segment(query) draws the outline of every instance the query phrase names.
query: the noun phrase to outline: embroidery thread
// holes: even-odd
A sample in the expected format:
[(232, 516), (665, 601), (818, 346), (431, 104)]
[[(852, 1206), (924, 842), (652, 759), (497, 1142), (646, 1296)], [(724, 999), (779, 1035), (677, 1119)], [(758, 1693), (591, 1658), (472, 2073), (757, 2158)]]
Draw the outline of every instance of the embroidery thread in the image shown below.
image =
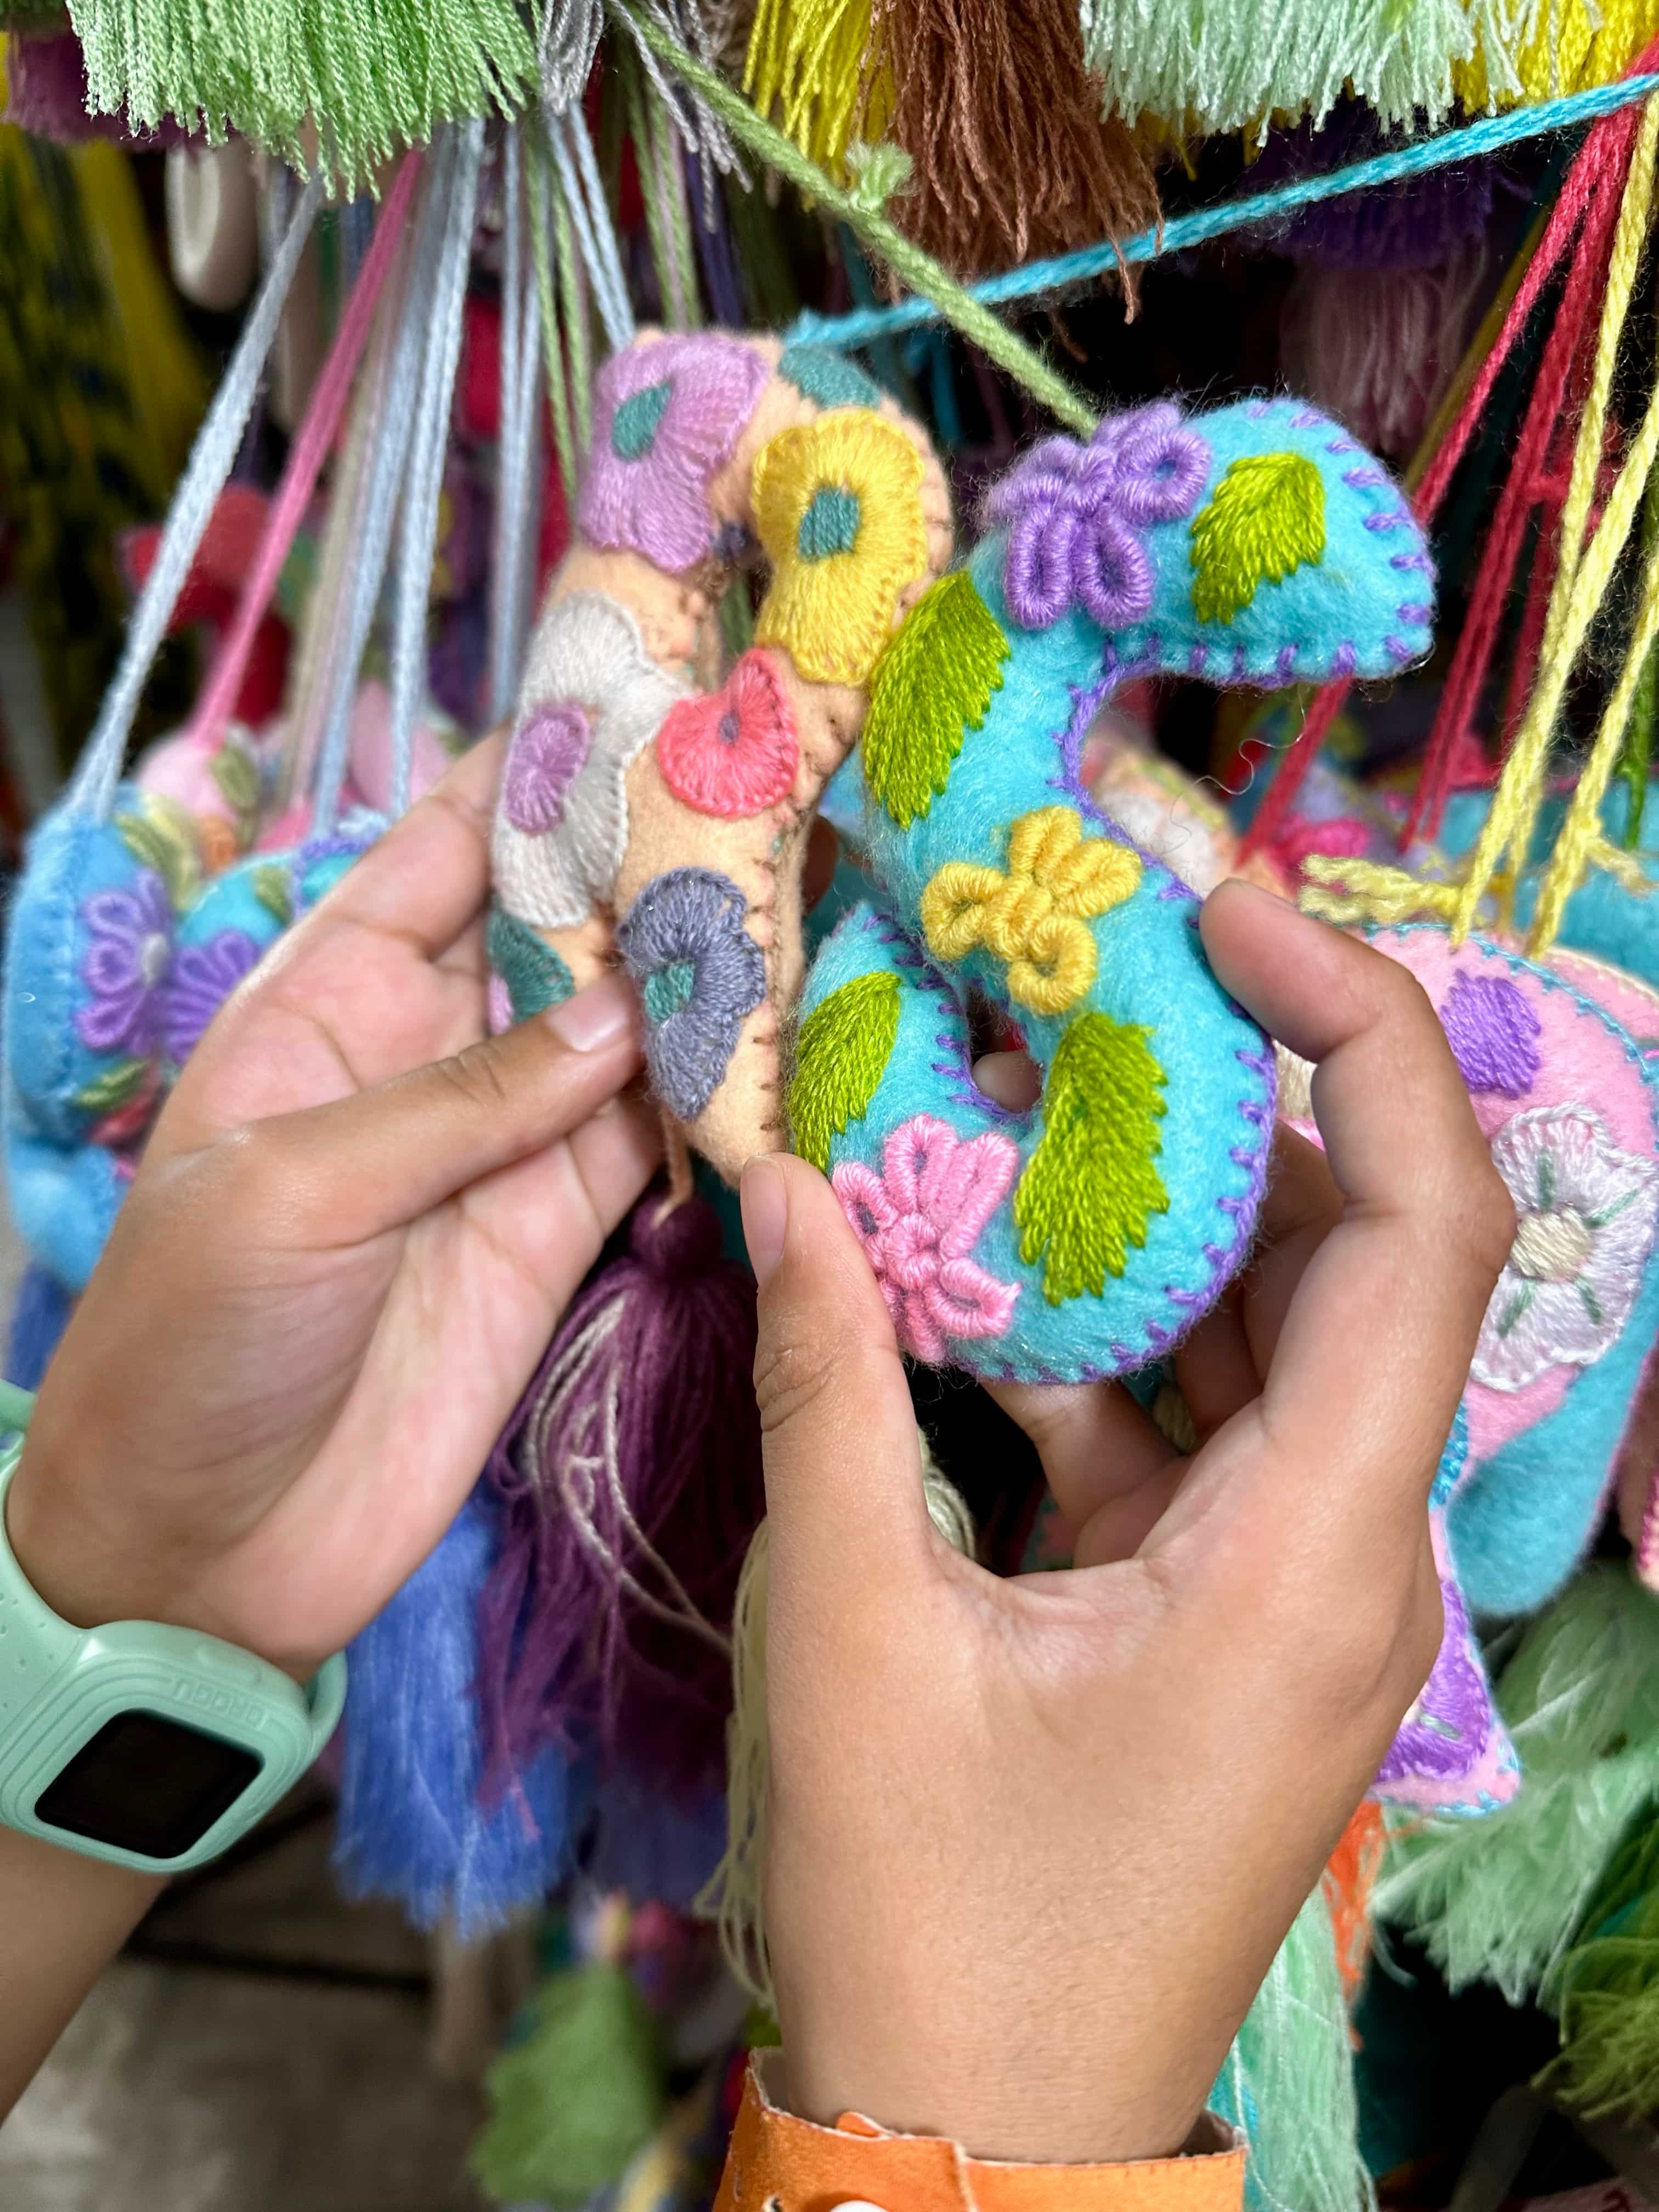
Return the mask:
[(1192, 526), (1189, 557), (1194, 572), (1193, 604), (1199, 620), (1228, 623), (1253, 600), (1260, 583), (1281, 581), (1298, 567), (1321, 561), (1326, 545), (1325, 486), (1318, 467), (1303, 454), (1280, 452), (1243, 455), (1231, 463)]
[(872, 677), (870, 710), (864, 733), (864, 765), (867, 787), (901, 829), (928, 813), (934, 796), (942, 795), (967, 732), (981, 728), (993, 696), (1001, 686), (1010, 643), (966, 570), (954, 570), (923, 593), (881, 654)]
[(897, 978), (889, 971), (878, 970), (854, 979), (826, 997), (800, 1024), (795, 1070), (789, 1092), (789, 1111), (795, 1151), (827, 1173), (832, 1138), (864, 1116), (889, 1061), (897, 1030), (901, 1000)]

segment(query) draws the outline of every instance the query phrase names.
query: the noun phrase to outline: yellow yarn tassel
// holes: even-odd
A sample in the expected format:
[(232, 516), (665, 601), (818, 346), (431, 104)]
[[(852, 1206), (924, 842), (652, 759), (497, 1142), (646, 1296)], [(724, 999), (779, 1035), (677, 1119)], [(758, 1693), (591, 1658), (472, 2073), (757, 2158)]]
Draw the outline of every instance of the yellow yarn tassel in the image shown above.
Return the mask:
[(1659, 28), (1659, 0), (1468, 0), (1468, 10), (1476, 35), (1476, 52), (1471, 61), (1454, 64), (1453, 85), (1466, 107), (1508, 106), (1534, 102), (1612, 82), (1624, 73), (1629, 63)]
[(761, 115), (769, 115), (775, 106), (781, 127), (806, 156), (823, 166), (839, 183), (848, 183), (848, 149), (855, 138), (874, 143), (883, 136), (892, 110), (892, 82), (884, 60), (872, 53), (872, 0), (760, 0), (751, 29), (743, 83)]
[[(769, 1760), (766, 1706), (766, 1644), (769, 1559), (769, 1524), (763, 1521), (755, 1534), (740, 1577), (732, 1620), (734, 1704), (728, 1726), (728, 1842), (722, 1860), (696, 1902), (696, 1911), (717, 1925), (720, 1948), (733, 1978), (757, 2004), (775, 2015), (775, 2005), (762, 1914)], [(934, 1462), (925, 1435), (918, 1431), (924, 1492), (930, 1519), (942, 1538), (964, 1557), (975, 1554), (975, 1532), (966, 1504)]]

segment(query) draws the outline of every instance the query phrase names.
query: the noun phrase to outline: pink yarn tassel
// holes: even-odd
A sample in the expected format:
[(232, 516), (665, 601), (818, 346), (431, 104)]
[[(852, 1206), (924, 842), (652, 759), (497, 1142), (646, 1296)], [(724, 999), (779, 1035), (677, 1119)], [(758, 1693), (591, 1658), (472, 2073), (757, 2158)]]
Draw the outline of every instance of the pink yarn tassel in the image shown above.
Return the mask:
[(758, 1419), (750, 1382), (756, 1341), (755, 1288), (746, 1269), (721, 1257), (720, 1224), (709, 1206), (695, 1197), (672, 1206), (653, 1196), (635, 1211), (629, 1255), (592, 1279), (574, 1303), (485, 1470), (505, 1510), (502, 1549), (480, 1601), (480, 1703), (485, 1725), (487, 1792), (499, 1790), (550, 1742), (566, 1747), (596, 1736), (604, 1754), (688, 1800), (719, 1779), (731, 1694), (729, 1620), (743, 1557), (763, 1510)]

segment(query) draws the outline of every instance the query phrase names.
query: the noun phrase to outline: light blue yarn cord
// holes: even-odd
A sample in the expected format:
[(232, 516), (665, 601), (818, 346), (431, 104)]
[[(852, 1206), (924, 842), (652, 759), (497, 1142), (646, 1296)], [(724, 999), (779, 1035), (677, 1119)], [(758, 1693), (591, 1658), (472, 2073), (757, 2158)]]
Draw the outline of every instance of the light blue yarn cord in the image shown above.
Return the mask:
[(415, 725), (426, 692), (428, 605), (451, 410), (461, 347), (463, 315), (483, 144), (484, 123), (477, 117), (462, 125), (441, 272), (434, 303), (409, 471), (404, 483), (391, 667), (392, 775), (388, 811), (394, 820), (408, 809)]
[(611, 350), (619, 352), (632, 343), (635, 329), (634, 315), (621, 270), (615, 238), (585, 122), (579, 106), (561, 117), (548, 119), (546, 134), (580, 248)]
[(306, 185), (271, 261), (229, 366), (198, 434), (165, 526), (156, 556), (131, 618), (121, 659), (65, 799), (68, 811), (102, 817), (111, 804), (146, 680), (222, 490), (230, 477), (294, 276), (323, 194), (324, 182), (319, 176)]
[[(1659, 86), (1659, 73), (1632, 77), (1478, 121), (1334, 171), (1299, 179), (1279, 188), (1181, 216), (1116, 245), (1105, 242), (1012, 270), (968, 288), (975, 300), (994, 307), (1058, 291), (1091, 281), (1119, 264), (1142, 264), (1237, 230), (1267, 223), (1322, 200), (1416, 175), (1599, 118), (1644, 99)], [(786, 339), (849, 349), (942, 319), (939, 309), (930, 301), (913, 296), (891, 306), (829, 317), (806, 310), (789, 326)]]
[(366, 458), (360, 534), (350, 579), (350, 595), (325, 715), (315, 782), (314, 835), (329, 836), (335, 825), (349, 757), (351, 720), (362, 659), (380, 599), (400, 487), (404, 481), (423, 362), (427, 321), (436, 286), (456, 152), (454, 126), (444, 125), (434, 135), (391, 368), (379, 404), (371, 452)]
[(535, 471), (538, 384), (540, 359), (539, 295), (528, 270), (528, 238), (520, 201), (521, 153), (517, 126), (509, 126), (504, 147), (502, 188), (506, 201), (503, 230), (500, 409), (487, 709), (491, 726), (503, 719), (512, 707), (524, 645), (529, 568), (535, 528)]

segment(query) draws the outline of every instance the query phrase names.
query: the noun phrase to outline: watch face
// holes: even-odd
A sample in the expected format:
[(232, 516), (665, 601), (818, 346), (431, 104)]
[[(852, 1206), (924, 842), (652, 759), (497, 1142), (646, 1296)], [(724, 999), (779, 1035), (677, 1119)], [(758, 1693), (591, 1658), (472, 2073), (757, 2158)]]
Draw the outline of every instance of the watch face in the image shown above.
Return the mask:
[(173, 1859), (191, 1849), (237, 1801), (262, 1771), (262, 1759), (240, 1746), (147, 1711), (131, 1710), (109, 1721), (81, 1748), (43, 1791), (33, 1808), (38, 1821), (100, 1844), (160, 1860)]

